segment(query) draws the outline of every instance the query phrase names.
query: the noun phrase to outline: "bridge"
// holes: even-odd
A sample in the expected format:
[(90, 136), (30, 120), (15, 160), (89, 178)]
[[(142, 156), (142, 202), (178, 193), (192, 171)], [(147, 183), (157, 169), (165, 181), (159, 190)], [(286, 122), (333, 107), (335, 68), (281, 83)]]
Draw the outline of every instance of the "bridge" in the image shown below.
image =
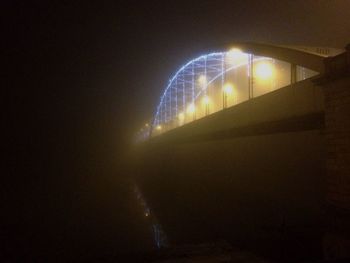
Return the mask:
[(142, 127), (137, 135), (137, 140), (142, 140), (162, 134), (168, 131), (209, 115), (265, 94), (310, 78), (324, 72), (323, 58), (336, 55), (343, 51), (339, 49), (307, 47), (286, 47), (246, 43), (236, 45), (222, 52), (214, 52), (203, 55), (189, 61), (179, 69), (170, 79), (161, 97), (153, 119)]
[(350, 234), (341, 233), (340, 229), (349, 229), (350, 195), (350, 76), (350, 49), (281, 46), (251, 43), (244, 43), (222, 48), (220, 52), (211, 52), (188, 61), (176, 71), (167, 84), (152, 119), (141, 128), (136, 137), (137, 142), (130, 155), (131, 171), (149, 205), (148, 211), (161, 224), (171, 243), (201, 242), (216, 239), (223, 239), (265, 255), (276, 254), (276, 249), (289, 258), (304, 260), (324, 255), (328, 258), (349, 256)]

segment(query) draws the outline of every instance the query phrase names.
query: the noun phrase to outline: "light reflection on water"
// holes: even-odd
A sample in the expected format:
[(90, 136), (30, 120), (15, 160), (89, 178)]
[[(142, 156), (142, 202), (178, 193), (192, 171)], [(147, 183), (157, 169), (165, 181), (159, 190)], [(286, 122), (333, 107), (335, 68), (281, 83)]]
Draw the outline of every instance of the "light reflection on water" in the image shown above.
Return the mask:
[(168, 241), (166, 235), (163, 230), (161, 225), (158, 221), (156, 217), (147, 204), (138, 186), (135, 183), (134, 188), (134, 192), (139, 203), (143, 210), (143, 212), (144, 216), (148, 218), (152, 227), (152, 230), (154, 242), (157, 249), (163, 248), (168, 246)]

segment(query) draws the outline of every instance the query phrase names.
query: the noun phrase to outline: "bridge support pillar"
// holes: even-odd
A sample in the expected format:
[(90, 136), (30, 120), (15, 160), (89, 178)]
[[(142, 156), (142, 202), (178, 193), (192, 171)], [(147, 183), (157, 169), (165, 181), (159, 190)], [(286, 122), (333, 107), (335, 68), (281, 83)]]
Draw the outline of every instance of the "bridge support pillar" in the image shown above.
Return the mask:
[(315, 81), (322, 86), (325, 94), (325, 131), (327, 146), (327, 179), (326, 208), (326, 229), (324, 237), (324, 255), (327, 260), (346, 258), (350, 258), (350, 44), (347, 47), (347, 53), (331, 58), (325, 61), (326, 73), (319, 79)]

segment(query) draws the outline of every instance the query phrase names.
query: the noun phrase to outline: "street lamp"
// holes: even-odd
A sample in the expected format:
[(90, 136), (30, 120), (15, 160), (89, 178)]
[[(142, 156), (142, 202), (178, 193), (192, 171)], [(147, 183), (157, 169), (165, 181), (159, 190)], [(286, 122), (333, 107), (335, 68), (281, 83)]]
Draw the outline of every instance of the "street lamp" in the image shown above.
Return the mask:
[(182, 125), (184, 122), (185, 116), (186, 115), (182, 112), (178, 114), (179, 125)]
[(190, 103), (192, 104), (188, 105), (187, 110), (186, 109), (187, 114), (192, 115), (192, 119), (195, 120), (195, 111), (196, 111), (194, 103)]
[(256, 76), (259, 80), (266, 80), (270, 79), (273, 75), (273, 66), (270, 64), (272, 63), (262, 62), (258, 64), (257, 64), (255, 68), (255, 72)]
[(227, 108), (227, 100), (228, 96), (230, 96), (233, 92), (233, 85), (230, 83), (226, 83), (223, 87), (223, 108)]
[(237, 65), (247, 61), (248, 55), (240, 50), (241, 49), (235, 48), (231, 48), (226, 54), (227, 63), (230, 65)]
[(198, 79), (199, 85), (200, 83), (200, 87), (203, 91), (206, 87), (207, 83), (207, 77), (205, 75), (201, 75)]
[(202, 99), (202, 103), (205, 108), (205, 115), (207, 116), (209, 113), (210, 99), (206, 94)]

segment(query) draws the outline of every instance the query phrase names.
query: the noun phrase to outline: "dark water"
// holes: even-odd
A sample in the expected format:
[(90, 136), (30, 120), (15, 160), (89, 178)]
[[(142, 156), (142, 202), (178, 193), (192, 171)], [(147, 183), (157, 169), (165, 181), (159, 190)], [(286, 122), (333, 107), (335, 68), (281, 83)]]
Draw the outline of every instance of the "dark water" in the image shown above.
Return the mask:
[[(156, 248), (152, 227), (135, 195), (133, 186), (121, 162), (111, 165), (91, 161), (89, 166), (71, 167), (72, 171), (68, 173), (57, 164), (57, 170), (50, 173), (39, 173), (38, 166), (20, 166), (12, 169), (13, 180), (6, 180), (4, 195), (5, 199), (1, 225), (1, 260), (28, 262), (65, 262), (114, 261), (118, 259), (138, 257)], [(25, 186), (16, 181), (19, 171), (28, 176)]]

